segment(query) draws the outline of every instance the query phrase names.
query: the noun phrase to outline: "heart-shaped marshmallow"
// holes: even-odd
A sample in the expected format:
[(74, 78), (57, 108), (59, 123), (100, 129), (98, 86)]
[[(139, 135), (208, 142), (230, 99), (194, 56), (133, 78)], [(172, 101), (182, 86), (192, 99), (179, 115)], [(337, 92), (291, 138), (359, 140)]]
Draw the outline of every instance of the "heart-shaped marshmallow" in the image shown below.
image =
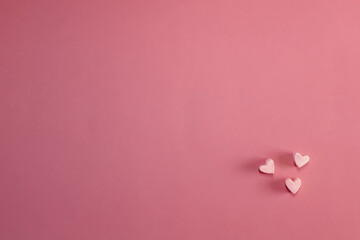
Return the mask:
[(274, 165), (274, 161), (273, 160), (269, 158), (270, 159), (266, 159), (266, 161), (265, 165), (263, 165), (259, 166), (259, 170), (264, 173), (269, 174), (274, 174), (275, 169)]
[(293, 181), (291, 178), (287, 178), (285, 181), (286, 186), (291, 193), (295, 194), (299, 189), (301, 185), (301, 180), (299, 178), (295, 178)]
[(309, 162), (310, 159), (309, 156), (303, 156), (299, 153), (295, 153), (293, 156), (294, 160), (295, 163), (298, 168), (300, 168)]

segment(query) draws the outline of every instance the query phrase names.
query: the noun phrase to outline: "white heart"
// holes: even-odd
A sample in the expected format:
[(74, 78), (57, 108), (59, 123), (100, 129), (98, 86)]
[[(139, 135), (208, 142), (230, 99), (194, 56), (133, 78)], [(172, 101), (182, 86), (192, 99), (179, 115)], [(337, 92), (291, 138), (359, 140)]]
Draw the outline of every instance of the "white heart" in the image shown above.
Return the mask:
[(298, 168), (300, 168), (309, 162), (310, 159), (309, 156), (303, 156), (299, 153), (295, 153), (293, 156), (294, 160), (295, 163)]
[(294, 194), (298, 191), (301, 185), (301, 180), (299, 178), (295, 178), (294, 182), (291, 178), (287, 178), (285, 181), (286, 186), (289, 190), (291, 192)]
[(259, 166), (259, 170), (264, 173), (269, 174), (274, 174), (275, 169), (274, 165), (274, 161), (273, 160), (269, 158), (270, 159), (266, 159), (266, 161), (265, 165), (263, 165)]

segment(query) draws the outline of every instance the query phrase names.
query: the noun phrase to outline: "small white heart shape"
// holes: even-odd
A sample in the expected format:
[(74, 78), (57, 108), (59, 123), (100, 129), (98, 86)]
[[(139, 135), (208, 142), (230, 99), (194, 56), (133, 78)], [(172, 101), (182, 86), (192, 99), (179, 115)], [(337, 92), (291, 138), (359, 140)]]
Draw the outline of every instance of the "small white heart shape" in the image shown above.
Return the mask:
[(294, 160), (295, 163), (298, 168), (300, 168), (309, 162), (310, 159), (309, 156), (303, 156), (299, 153), (295, 153), (293, 156)]
[(274, 162), (273, 160), (269, 158), (270, 159), (266, 159), (265, 165), (263, 165), (259, 166), (259, 170), (264, 173), (269, 174), (274, 174), (275, 171)]
[(285, 181), (286, 186), (289, 190), (291, 193), (296, 194), (296, 193), (299, 189), (301, 185), (301, 180), (299, 178), (295, 178), (294, 181), (290, 178), (287, 178)]

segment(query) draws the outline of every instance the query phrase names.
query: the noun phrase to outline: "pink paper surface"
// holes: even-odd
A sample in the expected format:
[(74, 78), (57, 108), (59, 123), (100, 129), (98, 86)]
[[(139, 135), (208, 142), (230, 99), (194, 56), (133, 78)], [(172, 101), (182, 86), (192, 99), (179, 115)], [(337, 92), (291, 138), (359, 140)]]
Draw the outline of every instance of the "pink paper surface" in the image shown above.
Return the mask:
[[(245, 1), (241, 0), (149, 1), (124, 0), (116, 1), (31, 1), (1, 0), (0, 8), (0, 240), (7, 240), (113, 240), (315, 240), (360, 240), (360, 1)], [(286, 177), (299, 177), (303, 184), (295, 197), (285, 189)], [(267, 157), (275, 160), (275, 176), (259, 174), (258, 167)], [(293, 151), (310, 156), (310, 163), (300, 169), (295, 168), (292, 158)]]

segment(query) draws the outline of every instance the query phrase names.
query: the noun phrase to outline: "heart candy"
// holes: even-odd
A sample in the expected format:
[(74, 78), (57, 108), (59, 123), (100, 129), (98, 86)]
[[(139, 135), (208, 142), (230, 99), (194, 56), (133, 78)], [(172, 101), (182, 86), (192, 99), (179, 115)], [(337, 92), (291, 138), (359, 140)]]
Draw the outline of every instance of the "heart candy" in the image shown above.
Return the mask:
[(309, 162), (310, 159), (309, 156), (303, 156), (299, 153), (295, 153), (293, 156), (294, 160), (295, 163), (298, 168), (300, 168)]
[(291, 193), (296, 194), (296, 193), (299, 189), (301, 185), (301, 180), (299, 178), (295, 178), (293, 181), (291, 178), (287, 178), (285, 181), (285, 184), (288, 189)]
[(265, 165), (263, 165), (259, 166), (259, 170), (263, 173), (270, 174), (274, 174), (275, 171), (274, 162), (273, 160), (269, 158), (270, 159), (266, 159)]

